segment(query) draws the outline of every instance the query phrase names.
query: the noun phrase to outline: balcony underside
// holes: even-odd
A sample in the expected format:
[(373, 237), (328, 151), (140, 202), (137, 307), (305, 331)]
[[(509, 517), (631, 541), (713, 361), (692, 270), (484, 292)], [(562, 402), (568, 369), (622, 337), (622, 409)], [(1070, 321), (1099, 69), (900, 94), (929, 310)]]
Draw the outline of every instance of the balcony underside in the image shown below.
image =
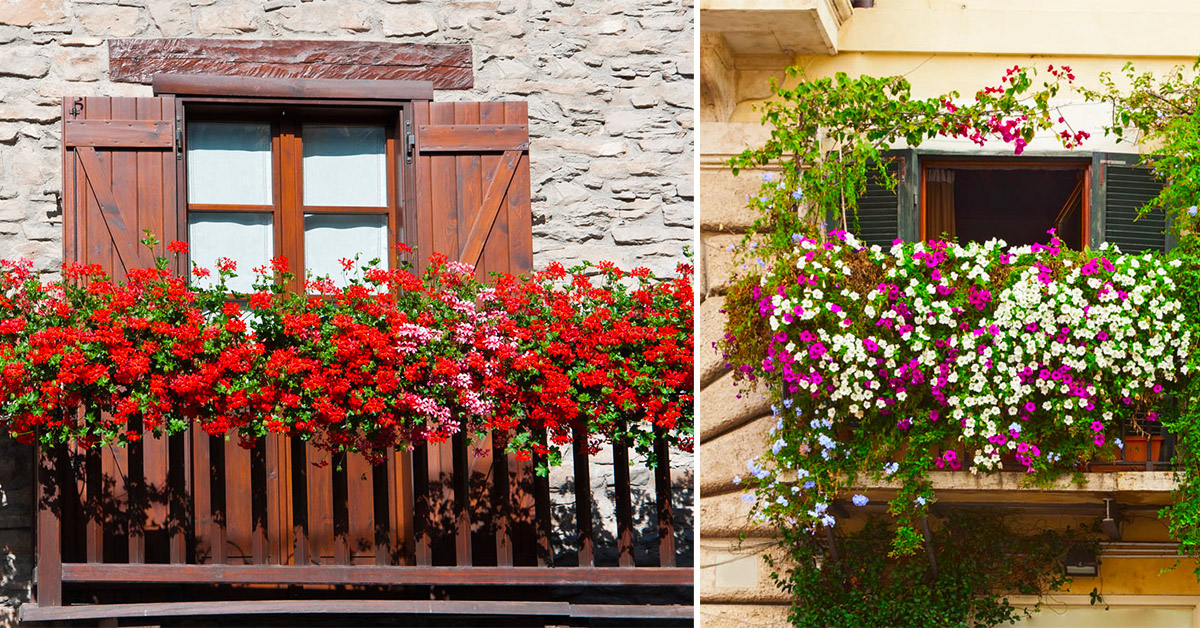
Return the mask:
[(703, 0), (699, 4), (701, 19), (707, 33), (722, 35), (730, 49), (735, 55), (768, 55), (837, 54), (838, 28), (852, 13), (849, 0)]

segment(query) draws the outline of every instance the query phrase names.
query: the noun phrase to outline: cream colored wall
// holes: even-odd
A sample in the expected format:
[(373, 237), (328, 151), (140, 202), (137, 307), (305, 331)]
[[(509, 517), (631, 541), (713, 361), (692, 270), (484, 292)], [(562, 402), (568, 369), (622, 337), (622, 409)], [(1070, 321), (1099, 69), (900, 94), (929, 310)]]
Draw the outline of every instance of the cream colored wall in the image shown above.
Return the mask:
[[(788, 600), (775, 589), (759, 556), (770, 543), (770, 529), (750, 526), (731, 476), (744, 472), (745, 459), (763, 448), (763, 426), (773, 422), (765, 399), (736, 387), (710, 345), (721, 337), (723, 294), (733, 269), (729, 245), (738, 242), (754, 218), (744, 208), (746, 195), (757, 191), (758, 174), (750, 171), (734, 178), (723, 165), (726, 158), (766, 138), (755, 107), (768, 96), (768, 80), (782, 77), (789, 63), (801, 64), (810, 76), (831, 76), (835, 73), (907, 76), (918, 98), (958, 90), (969, 98), (982, 86), (998, 84), (1006, 68), (1016, 65), (1070, 65), (1082, 85), (1094, 87), (1100, 71), (1118, 72), (1128, 60), (1139, 69), (1162, 73), (1178, 65), (1192, 66), (1200, 52), (1200, 2), (1181, 1), (1081, 0), (877, 0), (875, 9), (857, 9), (836, 35), (838, 54), (809, 56), (739, 55), (706, 26), (703, 2), (699, 5), (703, 43), (701, 56), (701, 103), (715, 103), (701, 110), (699, 199), (702, 246), (698, 283), (700, 294), (698, 356), (701, 388), (698, 398), (701, 467), (699, 480), (701, 622), (704, 627), (785, 626)], [(1190, 563), (1164, 572), (1175, 560), (1163, 558), (1102, 558), (1101, 578), (1077, 578), (1066, 595), (1059, 598), (1062, 608), (1089, 607), (1087, 593), (1096, 587), (1128, 616), (1138, 616), (1137, 606), (1188, 609), (1200, 628), (1200, 611), (1195, 608), (1200, 589)], [(1112, 117), (1104, 106), (1082, 105), (1077, 94), (1065, 93), (1058, 103), (1073, 126), (1091, 131), (1094, 137), (1079, 150), (1133, 152), (1136, 148), (1104, 138), (1102, 128)], [(1153, 541), (1166, 539), (1164, 522), (1142, 512), (1126, 526), (1126, 539)], [(1042, 139), (1031, 146), (1027, 154), (1055, 154), (1062, 149)], [(971, 145), (941, 141), (922, 147), (979, 152)], [(1027, 625), (1065, 625), (1049, 617)], [(1148, 494), (1135, 488), (1122, 494), (1131, 499)]]

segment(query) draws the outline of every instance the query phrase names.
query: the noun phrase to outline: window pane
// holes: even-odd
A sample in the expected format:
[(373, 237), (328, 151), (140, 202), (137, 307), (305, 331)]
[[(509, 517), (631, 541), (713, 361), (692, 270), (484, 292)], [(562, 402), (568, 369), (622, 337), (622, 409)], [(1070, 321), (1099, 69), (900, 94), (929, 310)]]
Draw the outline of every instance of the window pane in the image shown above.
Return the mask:
[(188, 203), (212, 204), (272, 205), (272, 174), (271, 129), (269, 124), (229, 123), (188, 123)]
[(348, 285), (347, 279), (359, 271), (345, 272), (340, 262), (342, 258), (353, 260), (358, 255), (356, 268), (374, 259), (380, 259), (379, 268), (386, 268), (388, 247), (387, 216), (382, 214), (305, 214), (304, 256), (306, 269), (310, 277), (316, 278), (328, 276), (339, 286)]
[(304, 204), (310, 206), (341, 206), (386, 207), (386, 134), (383, 126), (303, 125), (303, 184)]
[(193, 278), (193, 285), (208, 287), (216, 284), (218, 259), (224, 257), (237, 261), (237, 276), (226, 285), (229, 289), (241, 292), (251, 292), (254, 279), (253, 268), (268, 265), (273, 253), (273, 218), (270, 212), (189, 212), (189, 239), (191, 260), (212, 273), (208, 278)]

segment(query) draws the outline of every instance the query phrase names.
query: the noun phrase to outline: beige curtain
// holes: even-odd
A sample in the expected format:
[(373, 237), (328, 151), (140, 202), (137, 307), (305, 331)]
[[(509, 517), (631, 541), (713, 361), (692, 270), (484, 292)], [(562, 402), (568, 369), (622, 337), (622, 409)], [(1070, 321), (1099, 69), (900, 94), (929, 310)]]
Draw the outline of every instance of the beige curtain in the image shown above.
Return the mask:
[(954, 184), (954, 171), (941, 168), (930, 168), (926, 174), (926, 194), (925, 239), (953, 238), (956, 234), (955, 225)]

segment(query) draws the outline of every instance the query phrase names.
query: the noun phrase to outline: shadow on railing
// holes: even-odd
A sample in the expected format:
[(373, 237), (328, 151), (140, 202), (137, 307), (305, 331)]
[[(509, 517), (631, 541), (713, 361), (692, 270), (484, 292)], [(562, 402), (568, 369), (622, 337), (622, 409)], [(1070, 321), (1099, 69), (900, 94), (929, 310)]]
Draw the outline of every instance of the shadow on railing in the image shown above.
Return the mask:
[[(574, 446), (574, 475), (565, 489), (575, 495), (569, 508), (552, 508), (548, 478), (533, 472), (540, 460), (521, 460), (506, 453), (503, 435), (495, 433), (491, 449), (472, 455), (464, 438), (390, 453), (382, 464), (372, 466), (360, 455), (331, 453), (302, 442), (270, 434), (250, 448), (196, 430), (162, 438), (147, 437), (128, 446), (85, 451), (65, 444), (39, 453), (37, 612), (64, 604), (64, 587), (143, 585), (176, 586), (178, 601), (189, 601), (188, 587), (246, 585), (283, 587), (280, 594), (293, 595), (298, 587), (361, 586), (509, 586), (544, 587), (549, 585), (690, 587), (691, 567), (678, 567), (674, 503), (690, 504), (691, 486), (671, 485), (669, 450), (664, 439), (657, 440), (653, 488), (631, 486), (627, 448), (614, 446), (615, 525), (605, 526), (592, 494), (586, 437)], [(656, 534), (656, 550), (635, 558), (635, 522), (653, 522), (653, 531), (642, 530), (643, 541)], [(617, 548), (600, 559), (617, 567), (597, 567), (596, 545)], [(574, 547), (552, 554), (554, 533)], [(689, 557), (691, 535), (680, 536)], [(126, 590), (121, 602), (137, 596), (137, 590)]]

